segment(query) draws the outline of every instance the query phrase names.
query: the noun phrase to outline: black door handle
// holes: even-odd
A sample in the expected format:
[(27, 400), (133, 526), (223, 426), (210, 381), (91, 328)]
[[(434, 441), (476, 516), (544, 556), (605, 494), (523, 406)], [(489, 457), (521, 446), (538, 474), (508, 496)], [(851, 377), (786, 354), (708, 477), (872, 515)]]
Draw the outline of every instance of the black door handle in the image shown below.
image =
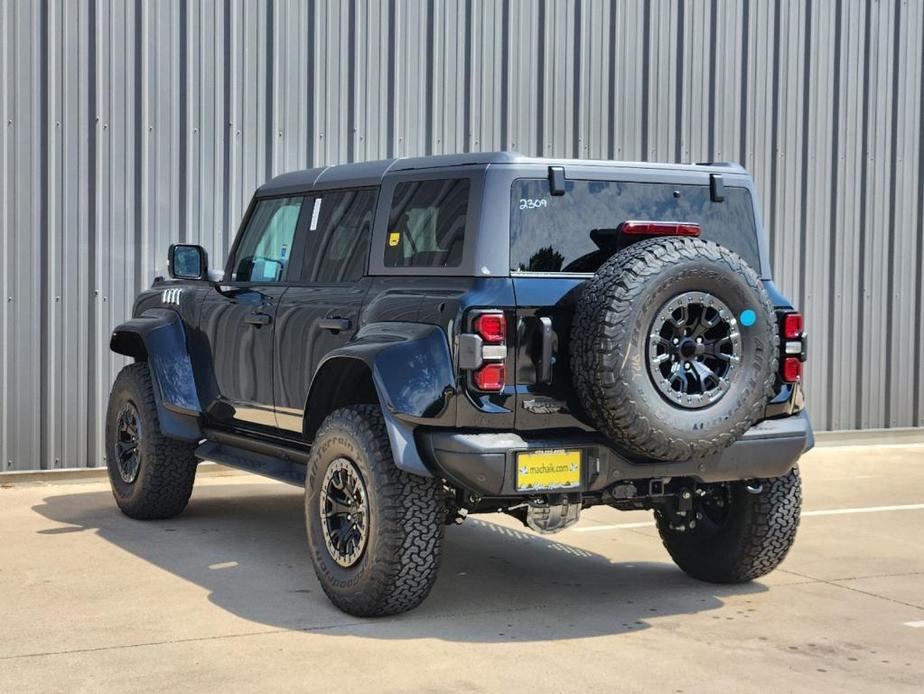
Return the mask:
[(323, 330), (337, 331), (348, 330), (351, 328), (352, 324), (349, 319), (339, 318), (323, 318), (318, 321), (318, 327)]
[(272, 322), (272, 317), (266, 313), (255, 312), (248, 315), (244, 320), (249, 324), (254, 325), (259, 327), (268, 325)]

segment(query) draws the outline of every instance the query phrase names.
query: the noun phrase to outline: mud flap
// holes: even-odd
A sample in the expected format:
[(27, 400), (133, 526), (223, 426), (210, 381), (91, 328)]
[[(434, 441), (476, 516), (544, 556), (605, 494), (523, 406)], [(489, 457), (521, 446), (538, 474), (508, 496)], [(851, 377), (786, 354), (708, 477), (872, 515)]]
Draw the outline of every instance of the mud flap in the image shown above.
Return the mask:
[(420, 457), (413, 435), (413, 429), (399, 421), (389, 412), (387, 408), (383, 406), (382, 410), (386, 428), (396, 466), (403, 471), (420, 476), (427, 477), (433, 476)]

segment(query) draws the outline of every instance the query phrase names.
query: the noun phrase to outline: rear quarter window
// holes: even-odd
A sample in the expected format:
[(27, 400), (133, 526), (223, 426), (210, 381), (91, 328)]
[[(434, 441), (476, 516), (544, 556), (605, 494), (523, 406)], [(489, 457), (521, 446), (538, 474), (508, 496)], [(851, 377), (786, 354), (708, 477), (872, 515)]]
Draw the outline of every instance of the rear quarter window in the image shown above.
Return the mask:
[(517, 179), (511, 187), (511, 269), (515, 271), (551, 272), (593, 272), (613, 253), (598, 247), (590, 236), (594, 229), (613, 229), (627, 220), (694, 222), (702, 227), (701, 237), (726, 247), (740, 255), (750, 266), (760, 273), (759, 247), (752, 198), (747, 188), (726, 186), (724, 202), (712, 202), (708, 186), (612, 181), (567, 180), (565, 195), (551, 196), (548, 179)]
[(461, 264), (467, 222), (470, 185), (469, 178), (453, 179), (435, 179), (400, 183), (395, 187), (390, 210), (384, 259), (386, 267), (444, 268), (457, 267)]

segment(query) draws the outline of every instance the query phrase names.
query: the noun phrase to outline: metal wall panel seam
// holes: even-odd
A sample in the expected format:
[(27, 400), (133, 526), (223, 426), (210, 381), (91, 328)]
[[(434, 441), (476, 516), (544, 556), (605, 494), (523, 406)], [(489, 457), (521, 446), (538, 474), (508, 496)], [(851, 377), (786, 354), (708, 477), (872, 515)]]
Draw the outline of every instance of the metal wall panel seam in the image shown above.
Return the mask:
[[(915, 11), (911, 16), (906, 33), (909, 58), (906, 64), (909, 68), (908, 79), (914, 90), (912, 100), (913, 110), (909, 116), (908, 130), (911, 134), (912, 142), (910, 147), (911, 159), (906, 167), (906, 188), (908, 197), (914, 200), (913, 210), (908, 210), (908, 223), (905, 228), (922, 229), (924, 224), (924, 66), (924, 42), (917, 40), (924, 31), (924, 5), (918, 3), (913, 6)], [(913, 263), (908, 269), (908, 278), (901, 284), (903, 304), (902, 315), (920, 316), (924, 306), (924, 282), (922, 278), (924, 254), (924, 241), (919, 230), (914, 240)], [(911, 339), (914, 345), (913, 358), (916, 366), (912, 384), (910, 411), (910, 426), (921, 426), (924, 422), (921, 411), (922, 379), (924, 352), (921, 344), (924, 339), (924, 325), (917, 319)], [(910, 285), (916, 285), (909, 297), (904, 289)]]
[[(0, 45), (0, 127), (2, 131), (0, 138), (0, 177), (4, 181), (0, 188), (0, 471), (7, 471), (10, 451), (10, 440), (8, 418), (10, 409), (8, 371), (10, 362), (8, 326), (10, 322), (10, 289), (7, 268), (11, 230), (10, 218), (12, 213), (10, 203), (13, 181), (11, 160), (9, 153), (13, 127), (10, 99), (10, 54), (13, 42), (4, 40)], [(0, 36), (5, 37), (9, 31), (11, 7), (9, 0), (0, 0)]]

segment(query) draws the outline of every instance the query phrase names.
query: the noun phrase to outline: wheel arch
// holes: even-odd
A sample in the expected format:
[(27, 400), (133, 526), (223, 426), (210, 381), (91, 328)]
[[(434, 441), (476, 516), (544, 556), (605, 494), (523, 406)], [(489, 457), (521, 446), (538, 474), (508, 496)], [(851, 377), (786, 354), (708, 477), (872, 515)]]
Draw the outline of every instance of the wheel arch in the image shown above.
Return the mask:
[(312, 381), (306, 403), (303, 430), (305, 440), (312, 441), (325, 418), (334, 410), (351, 405), (366, 404), (382, 405), (373, 381), (371, 367), (364, 359), (348, 355), (336, 355), (328, 358), (321, 364)]
[(132, 327), (123, 324), (116, 327), (110, 339), (110, 348), (113, 352), (134, 358), (137, 361), (147, 361), (148, 357), (147, 350), (140, 332)]
[(421, 424), (446, 424), (455, 419), (449, 405), (454, 386), (452, 360), (445, 334), (437, 325), (390, 323), (365, 326), (351, 343), (328, 354), (318, 367), (309, 389), (305, 407), (303, 433), (306, 441), (312, 441), (325, 418), (337, 408), (358, 404), (376, 404), (381, 408), (396, 465), (404, 471), (423, 476), (433, 476), (421, 458), (414, 437), (414, 429)]
[(160, 427), (163, 434), (172, 438), (189, 441), (198, 441), (202, 436), (199, 420), (201, 409), (195, 378), (187, 346), (186, 333), (181, 316), (174, 310), (159, 308), (147, 309), (139, 316), (121, 324), (114, 329), (110, 341), (110, 349), (114, 352), (148, 363), (154, 386), (154, 392)]

